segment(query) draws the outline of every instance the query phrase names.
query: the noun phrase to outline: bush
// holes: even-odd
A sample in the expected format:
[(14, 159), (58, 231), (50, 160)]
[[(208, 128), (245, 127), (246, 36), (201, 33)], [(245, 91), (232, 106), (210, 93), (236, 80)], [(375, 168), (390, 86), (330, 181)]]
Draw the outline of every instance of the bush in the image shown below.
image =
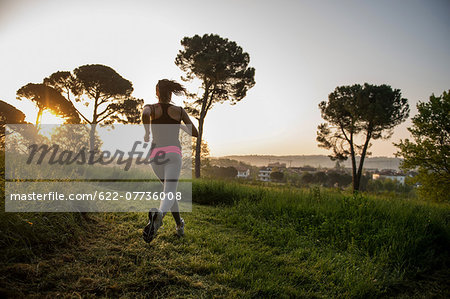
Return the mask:
[(230, 205), (235, 203), (243, 198), (247, 198), (254, 201), (257, 201), (261, 199), (266, 191), (262, 188), (246, 186), (235, 182), (228, 182), (216, 180), (200, 179), (202, 180), (195, 180), (192, 185), (192, 192), (193, 196), (192, 201), (199, 204), (218, 205)]
[(207, 177), (214, 178), (234, 178), (236, 177), (238, 172), (237, 172), (236, 168), (232, 167), (233, 166), (226, 167), (212, 166), (208, 166), (210, 167), (205, 167), (203, 170), (203, 175)]
[(412, 196), (414, 196), (413, 186), (405, 184), (403, 184), (399, 181), (393, 180), (387, 178), (385, 179), (369, 180), (367, 184), (366, 191), (367, 191), (379, 194), (382, 193), (388, 193), (390, 192), (398, 194), (402, 194)]
[(277, 171), (270, 173), (270, 178), (275, 181), (280, 182), (282, 182), (284, 179), (284, 173)]
[(308, 172), (303, 173), (300, 177), (300, 186), (308, 186), (312, 184), (320, 185), (327, 187), (336, 187), (343, 188), (351, 184), (352, 180), (351, 175), (344, 173), (333, 171), (329, 172), (325, 172), (321, 171), (313, 174)]

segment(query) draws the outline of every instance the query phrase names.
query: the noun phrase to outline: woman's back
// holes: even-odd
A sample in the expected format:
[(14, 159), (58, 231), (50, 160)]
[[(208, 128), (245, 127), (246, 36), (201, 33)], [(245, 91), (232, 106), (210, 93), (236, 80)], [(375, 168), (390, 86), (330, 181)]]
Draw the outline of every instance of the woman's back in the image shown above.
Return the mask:
[(151, 123), (160, 124), (180, 124), (182, 117), (182, 108), (168, 103), (158, 103), (151, 106), (152, 110)]
[(151, 129), (153, 138), (152, 143), (152, 147), (177, 146), (181, 148), (179, 140), (179, 133), (180, 125), (182, 117), (182, 108), (173, 105), (168, 103), (159, 103), (151, 106), (152, 110), (151, 121)]

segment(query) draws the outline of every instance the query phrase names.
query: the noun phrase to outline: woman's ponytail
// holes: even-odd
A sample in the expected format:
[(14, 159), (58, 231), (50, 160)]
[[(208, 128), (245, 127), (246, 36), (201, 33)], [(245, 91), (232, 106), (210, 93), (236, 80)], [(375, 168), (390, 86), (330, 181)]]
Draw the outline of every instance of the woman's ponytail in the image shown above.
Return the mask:
[(158, 81), (157, 86), (159, 90), (159, 98), (160, 102), (167, 103), (169, 103), (171, 99), (171, 93), (173, 93), (178, 96), (185, 94), (186, 90), (182, 85), (175, 81), (173, 80), (163, 79)]

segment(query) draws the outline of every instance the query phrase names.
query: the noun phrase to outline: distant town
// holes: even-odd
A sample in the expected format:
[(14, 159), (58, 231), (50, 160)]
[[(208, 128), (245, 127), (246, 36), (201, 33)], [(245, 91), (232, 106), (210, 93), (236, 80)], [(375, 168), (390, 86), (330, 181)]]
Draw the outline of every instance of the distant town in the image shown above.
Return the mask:
[[(207, 176), (216, 177), (223, 177), (253, 180), (264, 182), (294, 183), (298, 182), (305, 183), (317, 183), (333, 187), (342, 187), (351, 183), (352, 170), (350, 161), (342, 161), (344, 162), (333, 161), (327, 156), (320, 155), (300, 156), (286, 156), (252, 155), (242, 156), (232, 155), (234, 156), (216, 157), (210, 157), (205, 170)], [(406, 177), (415, 175), (413, 172), (403, 173), (399, 168), (401, 160), (397, 158), (383, 157), (372, 157), (365, 160), (363, 174), (366, 180), (383, 180), (387, 179), (404, 186)]]
[[(215, 158), (213, 157), (210, 159), (228, 159), (235, 160), (259, 167), (267, 165), (274, 162), (285, 163), (289, 167), (311, 166), (317, 168), (333, 168), (335, 165), (335, 161), (332, 161), (327, 155), (289, 155), (285, 156), (265, 155), (231, 155), (220, 157)], [(392, 169), (398, 171), (401, 159), (393, 157), (366, 157), (364, 163), (364, 167), (374, 169)], [(340, 163), (346, 167), (351, 167), (351, 162), (348, 160)], [(357, 157), (357, 162), (359, 162), (359, 157)]]

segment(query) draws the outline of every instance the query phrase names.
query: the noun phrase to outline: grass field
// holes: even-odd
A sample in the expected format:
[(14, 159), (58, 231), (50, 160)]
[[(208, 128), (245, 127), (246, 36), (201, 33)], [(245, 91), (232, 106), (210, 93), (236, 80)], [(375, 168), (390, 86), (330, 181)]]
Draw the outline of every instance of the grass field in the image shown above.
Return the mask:
[(297, 297), (316, 298), (345, 297), (361, 298), (374, 297), (444, 297), (450, 295), (449, 284), (450, 209), (448, 205), (347, 195), (319, 189), (301, 190), (247, 186), (230, 182), (208, 181), (195, 181), (193, 185), (194, 204), (192, 213), (185, 213), (186, 237), (178, 238), (175, 234), (173, 218), (166, 216), (164, 225), (157, 238), (150, 244), (145, 244), (140, 236), (147, 217), (144, 213), (91, 213), (87, 221), (75, 213), (43, 214), (15, 214), (2, 212), (0, 220), (1, 259), (0, 272), (0, 295), (48, 297), (191, 297), (195, 298), (226, 297)]

